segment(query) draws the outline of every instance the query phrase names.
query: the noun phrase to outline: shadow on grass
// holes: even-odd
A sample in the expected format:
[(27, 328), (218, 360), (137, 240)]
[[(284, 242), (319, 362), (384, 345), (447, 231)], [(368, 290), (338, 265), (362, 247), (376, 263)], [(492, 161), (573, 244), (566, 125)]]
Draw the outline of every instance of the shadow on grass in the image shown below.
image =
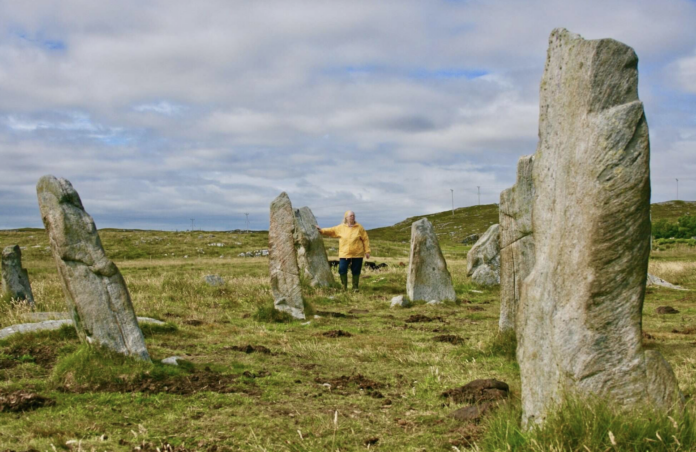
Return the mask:
[(176, 334), (179, 330), (176, 324), (168, 322), (162, 325), (151, 323), (143, 323), (145, 322), (139, 324), (141, 330), (145, 338), (149, 338), (155, 335)]

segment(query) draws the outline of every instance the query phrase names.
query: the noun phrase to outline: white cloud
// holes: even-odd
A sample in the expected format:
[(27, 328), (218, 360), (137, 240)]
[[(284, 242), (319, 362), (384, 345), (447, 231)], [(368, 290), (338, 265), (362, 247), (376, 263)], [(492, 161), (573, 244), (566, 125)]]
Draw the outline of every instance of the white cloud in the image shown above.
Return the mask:
[(109, 225), (132, 224), (185, 227), (190, 214), (209, 218), (210, 227), (232, 227), (230, 218), (240, 212), (251, 212), (265, 228), (268, 204), (282, 189), (288, 191), (295, 203), (311, 205), (319, 217), (338, 218), (350, 204), (368, 226), (384, 225), (413, 215), (449, 208), (449, 188), (454, 188), (456, 205), (474, 204), (476, 184), (484, 187), (483, 201), (496, 202), (499, 191), (514, 182), (517, 157), (534, 151), (537, 136), (538, 90), (550, 30), (561, 25), (588, 38), (611, 37), (633, 45), (641, 59), (641, 86), (653, 138), (653, 199), (668, 199), (671, 190), (659, 181), (673, 170), (696, 164), (696, 157), (690, 152), (696, 120), (683, 97), (695, 92), (696, 5), (686, 0), (647, 1), (568, 1), (554, 0), (470, 2), (352, 1), (201, 1), (195, 3), (156, 1), (90, 2), (67, 0), (58, 3), (0, 2), (0, 122), (0, 194), (0, 227), (23, 226), (31, 215), (17, 205), (35, 212), (34, 185), (41, 174), (52, 173), (72, 179), (92, 212)]
[(184, 106), (173, 104), (165, 101), (161, 101), (157, 103), (149, 103), (137, 105), (132, 108), (138, 112), (151, 112), (161, 114), (167, 116), (172, 116), (180, 113), (184, 110)]
[(672, 66), (673, 76), (679, 87), (688, 92), (696, 95), (696, 51), (694, 54), (677, 60)]

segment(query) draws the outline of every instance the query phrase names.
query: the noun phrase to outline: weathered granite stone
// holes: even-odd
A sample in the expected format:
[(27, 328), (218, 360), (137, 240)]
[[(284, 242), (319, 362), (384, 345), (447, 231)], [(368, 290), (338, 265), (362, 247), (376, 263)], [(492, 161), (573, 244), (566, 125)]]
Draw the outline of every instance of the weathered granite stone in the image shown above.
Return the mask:
[(98, 344), (120, 353), (144, 360), (150, 360), (132, 305), (129, 293), (122, 275), (114, 263), (106, 257), (94, 221), (85, 211), (79, 196), (68, 180), (43, 175), (37, 185), (37, 193), (42, 219), (48, 233), (52, 252), (56, 263), (66, 297), (66, 303), (79, 337), (86, 342)]
[(501, 193), (499, 209), (500, 233), (500, 291), (501, 301), (499, 325), (500, 332), (515, 331), (515, 321), (522, 283), (531, 271), (534, 265), (534, 242), (532, 232), (532, 204), (534, 191), (532, 178), (533, 156), (526, 156), (519, 159), (517, 170), (517, 181), (513, 187), (505, 190)]
[(183, 358), (179, 356), (172, 356), (161, 360), (162, 364), (169, 365), (178, 366), (178, 362), (179, 360), (183, 360)]
[(683, 399), (671, 366), (655, 351), (646, 351), (642, 345), (641, 319), (650, 250), (650, 195), (648, 127), (638, 93), (637, 56), (631, 47), (610, 39), (588, 41), (563, 29), (556, 29), (551, 34), (540, 96), (539, 142), (533, 165), (534, 194), (532, 221), (536, 263), (523, 283), (517, 316), (517, 355), (521, 373), (523, 423), (543, 423), (549, 411), (559, 407), (565, 394), (594, 395), (621, 407), (645, 405), (662, 410), (681, 404)]
[(467, 255), (467, 275), (471, 277), (472, 281), (482, 286), (490, 287), (500, 284), (500, 259), (499, 224), (491, 225), (471, 249)]
[(209, 274), (204, 276), (204, 280), (206, 284), (213, 287), (225, 285), (225, 280), (221, 277), (218, 275), (213, 274)]
[(284, 191), (270, 204), (269, 253), (269, 267), (272, 292), (276, 309), (288, 313), (298, 319), (305, 319), (304, 304), (301, 291), (300, 274), (293, 237), (295, 226), (295, 218), (289, 197)]
[(408, 299), (404, 295), (400, 295), (392, 298), (390, 302), (390, 308), (399, 307), (406, 307), (410, 306), (410, 303)]
[(663, 279), (651, 274), (647, 274), (647, 279), (646, 286), (651, 287), (649, 286), (654, 286), (663, 287), (675, 290), (688, 290), (680, 286), (670, 283)]
[(447, 268), (447, 264), (442, 253), (432, 224), (424, 217), (412, 224), (411, 244), (410, 257), (407, 280), (407, 297), (413, 301), (446, 300), (455, 301), (455, 294), (450, 274)]
[(21, 256), (21, 251), (18, 245), (4, 247), (2, 254), (1, 266), (2, 276), (3, 296), (18, 300), (23, 300), (31, 306), (34, 306), (34, 299), (27, 271), (22, 267)]
[[(0, 340), (4, 339), (15, 334), (37, 333), (37, 332), (57, 330), (64, 326), (73, 325), (73, 321), (68, 313), (52, 312), (44, 313), (29, 313), (23, 317), (30, 320), (40, 320), (35, 322), (13, 325), (0, 329)], [(145, 317), (138, 317), (137, 319), (139, 324), (165, 325), (165, 322), (156, 319)], [(46, 318), (51, 318), (51, 320), (46, 320)]]
[(294, 210), (295, 222), (295, 230), (294, 234), (297, 257), (298, 264), (301, 272), (310, 283), (311, 287), (330, 287), (334, 282), (333, 274), (329, 265), (328, 259), (323, 240), (316, 227), (317, 221), (309, 207), (304, 207)]

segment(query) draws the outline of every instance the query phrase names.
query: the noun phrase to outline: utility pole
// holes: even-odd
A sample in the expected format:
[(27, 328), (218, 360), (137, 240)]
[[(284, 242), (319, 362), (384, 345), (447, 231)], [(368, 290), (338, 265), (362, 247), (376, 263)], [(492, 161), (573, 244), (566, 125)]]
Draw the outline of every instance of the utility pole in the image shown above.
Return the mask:
[(454, 206), (453, 193), (453, 189), (449, 189), (451, 190), (452, 198), (452, 214), (454, 217)]
[(245, 213), (246, 219), (246, 229), (248, 235), (249, 232), (249, 218), (248, 220), (249, 213)]
[(194, 231), (195, 225), (195, 219), (193, 218), (189, 219), (191, 220), (191, 231)]
[(480, 186), (477, 186), (478, 192), (478, 204), (480, 207)]
[(679, 186), (678, 184), (679, 180), (678, 178), (674, 179), (676, 180), (677, 194), (676, 200), (679, 200)]

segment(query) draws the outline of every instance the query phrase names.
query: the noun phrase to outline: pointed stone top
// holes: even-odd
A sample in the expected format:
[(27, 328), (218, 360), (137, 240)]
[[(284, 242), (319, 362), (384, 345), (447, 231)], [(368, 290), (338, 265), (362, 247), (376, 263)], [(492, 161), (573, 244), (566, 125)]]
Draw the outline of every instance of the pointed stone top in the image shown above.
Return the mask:
[(59, 203), (66, 203), (71, 204), (83, 210), (84, 208), (78, 193), (67, 179), (61, 178), (57, 178), (51, 175), (45, 175), (40, 178), (37, 184), (37, 194), (41, 195), (43, 193), (51, 193), (57, 198)]
[(21, 250), (19, 246), (20, 245), (11, 245), (6, 247), (5, 247), (2, 252), (2, 256), (6, 258), (11, 256), (14, 255), (21, 258)]
[(286, 204), (290, 204), (291, 206), (291, 202), (289, 197), (286, 192), (283, 192), (275, 198), (272, 202), (271, 205), (271, 209), (278, 208), (278, 207)]

